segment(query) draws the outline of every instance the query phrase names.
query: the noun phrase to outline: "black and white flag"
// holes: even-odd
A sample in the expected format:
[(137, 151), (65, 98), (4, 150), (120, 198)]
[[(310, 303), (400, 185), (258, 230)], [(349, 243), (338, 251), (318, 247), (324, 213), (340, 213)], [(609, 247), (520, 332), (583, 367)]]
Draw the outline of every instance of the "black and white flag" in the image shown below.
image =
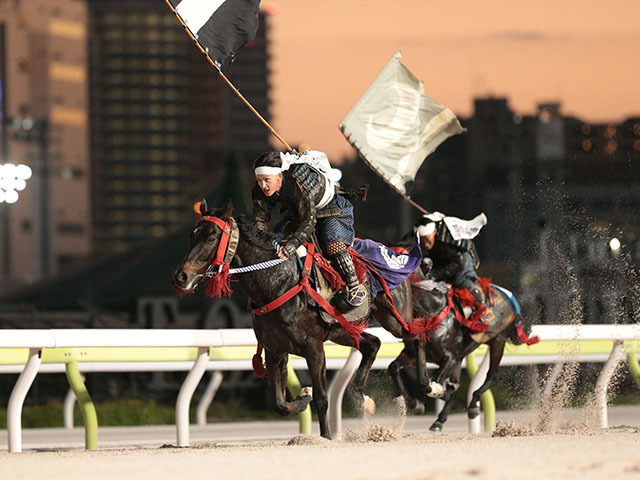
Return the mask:
[(229, 57), (234, 57), (239, 48), (255, 37), (258, 28), (260, 0), (168, 0), (174, 11), (181, 19), (185, 26), (213, 61), (219, 66)]

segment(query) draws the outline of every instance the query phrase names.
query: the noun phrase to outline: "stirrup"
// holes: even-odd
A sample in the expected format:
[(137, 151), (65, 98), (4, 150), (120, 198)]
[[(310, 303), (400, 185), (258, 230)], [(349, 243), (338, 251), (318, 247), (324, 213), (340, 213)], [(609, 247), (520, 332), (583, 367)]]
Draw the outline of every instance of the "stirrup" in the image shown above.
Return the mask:
[(349, 305), (356, 307), (363, 305), (367, 299), (368, 295), (367, 291), (363, 287), (359, 284), (354, 286), (346, 286), (346, 300)]

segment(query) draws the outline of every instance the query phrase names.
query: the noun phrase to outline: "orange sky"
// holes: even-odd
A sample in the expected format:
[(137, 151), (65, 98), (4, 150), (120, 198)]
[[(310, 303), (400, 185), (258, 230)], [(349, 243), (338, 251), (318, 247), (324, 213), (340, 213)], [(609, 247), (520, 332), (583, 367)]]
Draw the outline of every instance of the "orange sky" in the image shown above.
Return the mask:
[(273, 83), (273, 125), (283, 138), (293, 145), (303, 140), (335, 159), (351, 149), (337, 127), (397, 49), (403, 52), (403, 63), (424, 82), (426, 93), (461, 116), (470, 115), (474, 96), (508, 96), (511, 107), (519, 113), (533, 113), (538, 102), (553, 100), (562, 102), (564, 113), (578, 116), (587, 121), (616, 121), (632, 114), (640, 114), (640, 26), (640, 2), (636, 0), (484, 0), (480, 1), (382, 0), (263, 0), (261, 5), (276, 5), (277, 13), (270, 18)]

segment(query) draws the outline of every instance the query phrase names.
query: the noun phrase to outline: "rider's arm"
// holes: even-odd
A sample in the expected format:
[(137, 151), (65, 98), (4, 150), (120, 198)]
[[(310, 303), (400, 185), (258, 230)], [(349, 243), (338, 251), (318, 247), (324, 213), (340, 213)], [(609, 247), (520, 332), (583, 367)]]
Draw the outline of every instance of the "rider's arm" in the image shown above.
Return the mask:
[(294, 183), (292, 187), (291, 194), (292, 206), (297, 210), (297, 214), (299, 221), (296, 229), (287, 240), (284, 249), (284, 253), (291, 256), (300, 245), (308, 240), (315, 228), (317, 217), (315, 202), (311, 192), (304, 188), (295, 177), (293, 177)]
[(451, 244), (444, 244), (437, 241), (439, 244), (432, 249), (432, 254), (437, 253), (437, 262), (434, 258), (433, 267), (431, 273), (435, 279), (445, 281), (451, 283), (458, 273), (463, 269), (465, 264), (464, 251)]

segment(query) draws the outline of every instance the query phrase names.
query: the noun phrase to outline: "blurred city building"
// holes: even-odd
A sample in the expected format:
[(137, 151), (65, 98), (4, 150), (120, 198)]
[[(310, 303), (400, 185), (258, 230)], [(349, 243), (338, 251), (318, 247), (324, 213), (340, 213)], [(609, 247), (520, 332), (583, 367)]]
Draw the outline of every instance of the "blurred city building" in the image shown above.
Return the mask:
[(26, 164), (34, 173), (16, 203), (0, 202), (0, 288), (29, 283), (58, 273), (88, 257), (91, 253), (90, 180), (87, 64), (86, 9), (84, 2), (69, 0), (0, 0), (0, 164)]
[[(206, 195), (217, 202), (218, 192), (234, 199), (236, 205), (247, 205), (249, 168), (234, 173), (232, 184), (222, 181), (239, 165), (249, 164), (260, 153), (269, 149), (269, 132), (217, 74), (163, 1), (147, 0), (0, 0), (0, 163), (24, 163), (32, 168), (33, 176), (15, 204), (0, 203), (0, 286), (11, 288), (33, 284), (45, 278), (67, 273), (98, 258), (120, 253), (162, 237), (184, 224), (195, 201)], [(257, 38), (241, 50), (238, 61), (224, 67), (224, 72), (265, 119), (270, 119), (268, 31), (268, 13), (262, 12)]]
[[(480, 274), (514, 291), (533, 321), (549, 323), (585, 322), (592, 323), (631, 321), (640, 314), (637, 270), (640, 266), (640, 145), (640, 117), (629, 118), (619, 123), (589, 123), (577, 118), (563, 115), (559, 103), (540, 103), (536, 115), (521, 115), (511, 109), (506, 98), (475, 98), (473, 116), (460, 120), (468, 132), (447, 139), (424, 163), (417, 176), (410, 196), (426, 209), (464, 218), (471, 218), (484, 210), (489, 220), (476, 241), (481, 257)], [(367, 203), (355, 207), (357, 235), (392, 242), (408, 232), (412, 222), (420, 213), (412, 208), (361, 162), (354, 158), (343, 161), (343, 184), (350, 186), (368, 182), (372, 185)]]
[[(164, 3), (153, 0), (89, 0), (89, 77), (91, 97), (91, 114), (92, 206), (95, 253), (122, 252), (150, 238), (162, 237), (182, 223), (194, 202), (218, 188), (232, 156), (249, 165), (257, 155), (269, 148), (269, 132), (221, 79)], [(261, 13), (260, 29), (257, 38), (241, 50), (238, 61), (224, 69), (239, 90), (267, 120), (270, 112), (269, 83), (268, 25), (265, 13)]]
[[(523, 117), (511, 111), (504, 98), (476, 99), (476, 112), (470, 124), (469, 162), (476, 171), (472, 181), (485, 190), (483, 206), (490, 222), (483, 231), (480, 247), (486, 267), (520, 293), (520, 299), (537, 321), (546, 323), (569, 322), (599, 323), (632, 321), (638, 315), (636, 274), (640, 261), (640, 225), (637, 221), (640, 210), (640, 117), (627, 119), (619, 123), (588, 123), (578, 118), (562, 115), (560, 103), (539, 104), (537, 115)], [(474, 126), (484, 122), (485, 134), (479, 134), (483, 128)]]

